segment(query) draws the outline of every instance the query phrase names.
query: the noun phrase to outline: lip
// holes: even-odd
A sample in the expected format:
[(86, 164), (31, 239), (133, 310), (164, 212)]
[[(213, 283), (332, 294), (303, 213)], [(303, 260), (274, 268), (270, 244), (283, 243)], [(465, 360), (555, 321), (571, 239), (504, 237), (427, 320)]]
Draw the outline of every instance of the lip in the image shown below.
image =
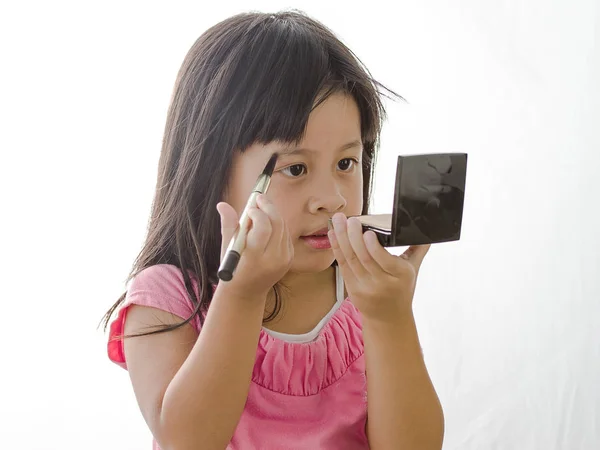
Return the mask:
[(326, 250), (331, 249), (331, 243), (328, 236), (308, 236), (300, 238), (302, 241), (313, 249), (316, 250)]
[(308, 235), (302, 236), (303, 237), (325, 236), (327, 236), (329, 229), (328, 227), (324, 227), (320, 229), (313, 232)]

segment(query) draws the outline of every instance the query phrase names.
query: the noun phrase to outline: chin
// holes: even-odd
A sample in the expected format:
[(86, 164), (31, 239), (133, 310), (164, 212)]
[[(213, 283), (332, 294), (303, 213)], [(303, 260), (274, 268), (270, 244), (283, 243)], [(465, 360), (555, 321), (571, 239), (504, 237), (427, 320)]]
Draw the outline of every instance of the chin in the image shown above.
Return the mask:
[(290, 271), (297, 273), (318, 273), (328, 269), (331, 266), (335, 259), (333, 254), (333, 250), (329, 249), (311, 254), (307, 254), (307, 252), (296, 252), (294, 258)]

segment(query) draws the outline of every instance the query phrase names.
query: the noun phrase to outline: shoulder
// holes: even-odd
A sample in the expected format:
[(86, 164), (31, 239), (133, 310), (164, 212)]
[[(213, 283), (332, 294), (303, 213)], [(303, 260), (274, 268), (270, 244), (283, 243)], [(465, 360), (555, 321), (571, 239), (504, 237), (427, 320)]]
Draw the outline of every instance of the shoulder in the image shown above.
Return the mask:
[(184, 278), (181, 269), (174, 265), (168, 264), (158, 264), (147, 267), (142, 270), (132, 278), (128, 285), (128, 294), (142, 292), (150, 289), (164, 293), (169, 293), (174, 294), (181, 293), (182, 289), (185, 290)]
[[(132, 333), (143, 331), (143, 326), (160, 325), (170, 325), (178, 323), (192, 316), (196, 308), (196, 303), (192, 301), (186, 289), (182, 271), (177, 266), (168, 264), (159, 264), (150, 266), (140, 271), (128, 284), (125, 300), (119, 310), (118, 315), (110, 326), (108, 349), (109, 358), (120, 365), (126, 368), (123, 341), (120, 337)], [(197, 313), (190, 323), (196, 333), (199, 333), (201, 326)], [(192, 284), (198, 296), (197, 283), (192, 276)]]
[[(192, 299), (186, 288), (182, 270), (177, 266), (169, 264), (158, 264), (147, 267), (134, 276), (128, 285), (125, 301), (122, 308), (126, 308), (133, 305), (156, 308), (165, 311), (183, 319), (190, 317), (196, 309), (196, 301)], [(190, 273), (192, 287), (197, 299), (199, 294), (197, 279)], [(199, 329), (198, 317), (192, 322), (195, 328)]]

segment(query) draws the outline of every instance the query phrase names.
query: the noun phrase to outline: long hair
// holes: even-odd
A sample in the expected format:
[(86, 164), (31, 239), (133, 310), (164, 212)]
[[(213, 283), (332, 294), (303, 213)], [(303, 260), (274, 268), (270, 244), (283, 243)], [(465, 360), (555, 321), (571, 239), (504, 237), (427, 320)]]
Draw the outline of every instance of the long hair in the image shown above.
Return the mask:
[[(358, 104), (363, 145), (363, 214), (368, 214), (374, 169), (381, 127), (385, 112), (380, 96), (401, 97), (376, 82), (358, 58), (325, 26), (296, 10), (273, 14), (252, 12), (236, 15), (213, 26), (200, 36), (186, 55), (177, 76), (168, 112), (159, 162), (157, 181), (145, 242), (133, 265), (127, 283), (144, 269), (157, 264), (176, 265), (182, 272), (187, 292), (195, 307), (194, 313), (183, 322), (140, 335), (159, 333), (175, 329), (189, 322), (197, 315), (201, 322), (213, 296), (212, 285), (218, 283), (217, 272), (220, 261), (221, 242), (220, 219), (215, 206), (222, 199), (229, 175), (234, 151), (244, 151), (255, 143), (266, 144), (275, 140), (290, 143), (301, 142), (310, 112), (331, 94), (341, 92), (350, 95)], [(113, 314), (126, 297), (126, 291), (103, 316), (105, 332)], [(277, 285), (275, 285), (276, 306), (265, 322), (276, 316), (280, 305)], [(198, 297), (192, 286), (189, 271), (195, 276), (198, 283)]]

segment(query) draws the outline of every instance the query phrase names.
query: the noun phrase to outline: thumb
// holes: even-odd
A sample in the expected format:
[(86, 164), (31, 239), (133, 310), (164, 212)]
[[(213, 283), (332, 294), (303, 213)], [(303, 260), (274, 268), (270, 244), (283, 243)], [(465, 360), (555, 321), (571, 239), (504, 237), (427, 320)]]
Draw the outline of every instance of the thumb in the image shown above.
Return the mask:
[(232, 206), (225, 202), (221, 202), (215, 205), (220, 217), (222, 242), (221, 245), (221, 260), (222, 260), (226, 249), (230, 241), (239, 225), (239, 221), (237, 213)]
[(414, 267), (416, 272), (418, 273), (420, 269), (421, 265), (431, 246), (431, 244), (426, 244), (424, 245), (415, 245), (411, 246), (400, 256), (404, 259), (408, 260)]

